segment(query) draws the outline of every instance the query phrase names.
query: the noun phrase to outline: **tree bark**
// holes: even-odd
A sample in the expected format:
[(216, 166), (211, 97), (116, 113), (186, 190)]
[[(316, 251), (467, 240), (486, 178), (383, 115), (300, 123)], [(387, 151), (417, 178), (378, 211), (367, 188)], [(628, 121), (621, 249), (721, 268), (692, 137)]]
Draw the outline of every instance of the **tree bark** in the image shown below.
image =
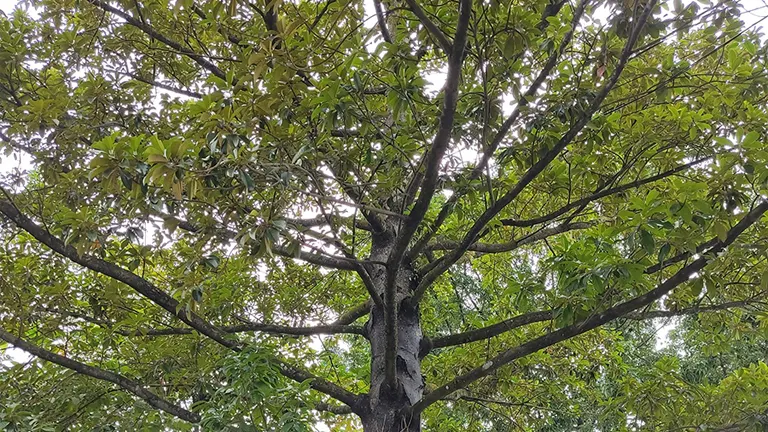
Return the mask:
[[(387, 354), (385, 310), (377, 306), (372, 307), (366, 327), (371, 349), (371, 385), (369, 393), (363, 404), (361, 417), (365, 432), (420, 432), (419, 416), (411, 416), (410, 407), (422, 398), (424, 386), (424, 379), (421, 373), (419, 351), (423, 336), (420, 324), (419, 306), (412, 306), (409, 300), (418, 283), (417, 276), (408, 262), (404, 262), (400, 267), (396, 279), (397, 294), (395, 299), (398, 303), (396, 368), (397, 384), (394, 388), (387, 383), (385, 375), (385, 359)], [(374, 240), (370, 259), (384, 263), (394, 244), (392, 236), (384, 235)], [(369, 269), (375, 287), (382, 297), (386, 284), (386, 269), (380, 266)]]

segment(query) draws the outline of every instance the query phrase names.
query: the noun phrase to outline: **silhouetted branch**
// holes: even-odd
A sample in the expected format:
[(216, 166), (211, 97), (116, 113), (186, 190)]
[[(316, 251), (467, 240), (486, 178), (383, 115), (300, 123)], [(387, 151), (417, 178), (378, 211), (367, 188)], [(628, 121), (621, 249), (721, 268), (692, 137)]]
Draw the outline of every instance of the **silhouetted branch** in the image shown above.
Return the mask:
[(207, 70), (219, 78), (226, 81), (227, 79), (226, 73), (198, 53), (190, 50), (181, 44), (163, 35), (150, 26), (134, 18), (125, 12), (112, 6), (109, 4), (100, 0), (86, 0), (91, 4), (103, 10), (111, 13), (121, 18), (134, 27), (140, 30), (149, 36), (159, 41), (178, 52), (188, 57)]
[(547, 215), (531, 219), (525, 220), (502, 219), (502, 224), (506, 226), (526, 227), (550, 221), (567, 212), (604, 197), (619, 193), (645, 185), (672, 176), (711, 159), (712, 155), (707, 157), (700, 158), (693, 161), (676, 167), (656, 175), (641, 179), (595, 193), (581, 199), (574, 201)]
[[(542, 69), (518, 102), (513, 111), (504, 122), (492, 139), (490, 144), (483, 151), (480, 162), (471, 172), (468, 178), (468, 183), (480, 177), (483, 173), (491, 158), (521, 113), (521, 109), (525, 107), (535, 98), (538, 91), (557, 64), (559, 59), (570, 44), (572, 37), (584, 11), (588, 0), (582, 0), (574, 13), (571, 29), (565, 34), (558, 49), (552, 53)], [(426, 233), (413, 247), (408, 253), (412, 256), (417, 255), (437, 232), (447, 218), (452, 212), (459, 199), (467, 193), (469, 189), (456, 191), (442, 207), (436, 218), (428, 228)], [(548, 11), (554, 15), (559, 12), (561, 5), (555, 9), (547, 8), (543, 21), (547, 23), (546, 18)]]
[(598, 110), (608, 94), (618, 81), (631, 56), (633, 47), (639, 37), (642, 28), (655, 5), (655, 0), (650, 0), (644, 9), (626, 43), (613, 73), (582, 115), (547, 153), (525, 172), (515, 185), (478, 218), (464, 237), (459, 247), (441, 259), (440, 263), (425, 275), (414, 293), (412, 301), (418, 303), (426, 290), (436, 279), (461, 258), (468, 248), (475, 242), (477, 237), (491, 221), (525, 189), (573, 140), (587, 124)]
[(187, 422), (196, 423), (200, 422), (200, 416), (181, 407), (173, 404), (146, 389), (139, 383), (121, 375), (85, 364), (49, 351), (24, 340), (12, 334), (0, 326), (0, 338), (13, 346), (39, 358), (69, 369), (81, 374), (112, 383), (142, 399), (152, 407), (159, 409)]
[[(545, 228), (523, 237), (503, 243), (475, 243), (469, 246), (468, 251), (473, 251), (483, 253), (499, 253), (512, 251), (522, 246), (530, 244), (550, 237), (559, 234), (574, 230), (579, 230), (588, 228), (594, 226), (594, 223), (588, 222), (576, 222), (574, 223), (565, 223), (549, 228)], [(439, 239), (427, 247), (428, 250), (451, 250), (460, 246), (459, 242)]]

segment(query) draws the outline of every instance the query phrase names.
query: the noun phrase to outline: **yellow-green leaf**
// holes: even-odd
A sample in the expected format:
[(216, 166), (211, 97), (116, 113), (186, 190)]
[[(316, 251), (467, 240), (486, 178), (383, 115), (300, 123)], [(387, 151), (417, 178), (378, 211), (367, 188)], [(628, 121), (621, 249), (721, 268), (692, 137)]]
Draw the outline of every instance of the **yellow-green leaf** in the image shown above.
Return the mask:
[(150, 154), (146, 160), (150, 163), (164, 163), (168, 162), (168, 159), (162, 155), (156, 154)]
[(725, 241), (727, 239), (728, 231), (728, 227), (721, 221), (717, 221), (714, 225), (714, 230), (717, 236), (721, 241)]

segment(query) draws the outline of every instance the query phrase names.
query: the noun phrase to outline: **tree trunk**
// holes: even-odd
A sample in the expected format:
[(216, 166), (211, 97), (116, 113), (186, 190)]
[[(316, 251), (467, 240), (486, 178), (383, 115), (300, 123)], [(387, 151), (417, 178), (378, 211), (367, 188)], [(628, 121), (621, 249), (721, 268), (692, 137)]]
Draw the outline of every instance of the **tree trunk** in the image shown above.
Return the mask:
[[(393, 388), (387, 384), (385, 375), (386, 341), (386, 330), (385, 311), (376, 306), (372, 307), (366, 327), (371, 349), (371, 387), (361, 417), (365, 432), (420, 432), (419, 416), (413, 416), (409, 413), (410, 407), (422, 398), (424, 386), (424, 379), (421, 373), (419, 350), (422, 339), (419, 309), (408, 301), (418, 282), (415, 273), (408, 263), (404, 263), (398, 273), (396, 281), (398, 309), (397, 332), (398, 343), (396, 361), (397, 386)], [(381, 265), (370, 269), (373, 282), (382, 297), (386, 283), (386, 271)], [(372, 260), (386, 261), (392, 242), (375, 242), (371, 255)]]

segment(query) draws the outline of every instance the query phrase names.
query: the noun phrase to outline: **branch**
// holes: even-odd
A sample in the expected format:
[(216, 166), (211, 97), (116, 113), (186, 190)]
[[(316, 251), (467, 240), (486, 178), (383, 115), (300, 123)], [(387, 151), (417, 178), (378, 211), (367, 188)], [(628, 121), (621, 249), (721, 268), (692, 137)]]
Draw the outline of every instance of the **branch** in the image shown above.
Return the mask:
[[(329, 256), (316, 253), (308, 253), (301, 251), (297, 253), (279, 245), (272, 245), (271, 249), (273, 253), (288, 258), (293, 258), (324, 267), (342, 270), (355, 270), (355, 265), (353, 260), (349, 260), (342, 257)], [(185, 231), (196, 233), (201, 233), (203, 229), (187, 221), (166, 214), (158, 213), (154, 213), (159, 217), (165, 220), (171, 219), (178, 223), (178, 227)], [(225, 228), (217, 228), (214, 232), (228, 239), (234, 239), (238, 233)]]
[[(557, 64), (559, 59), (568, 47), (587, 4), (588, 0), (582, 0), (574, 12), (571, 29), (564, 36), (558, 50), (552, 53), (538, 75), (531, 84), (527, 91), (521, 97), (512, 113), (504, 122), (493, 138), (489, 146), (484, 150), (480, 162), (470, 173), (467, 184), (482, 175), (492, 156), (521, 113), (521, 108), (526, 107), (536, 96), (539, 89)], [(424, 237), (417, 242), (409, 253), (415, 257), (437, 232), (449, 215), (460, 198), (471, 190), (467, 189), (455, 192), (443, 206), (434, 222), (432, 223)], [(545, 11), (542, 21), (548, 24), (547, 17), (556, 14), (560, 8), (552, 9), (548, 7)]]
[(350, 406), (342, 406), (334, 405), (323, 402), (316, 402), (314, 408), (319, 411), (327, 412), (338, 415), (344, 415), (354, 413)]
[[(491, 338), (525, 325), (537, 322), (548, 321), (553, 318), (553, 310), (534, 312), (517, 316), (486, 327), (457, 334), (430, 339), (426, 338), (421, 351), (437, 348), (462, 344)], [(751, 304), (756, 300), (754, 298), (747, 300), (730, 302), (718, 305), (698, 306), (677, 311), (647, 311), (643, 313), (629, 313), (623, 318), (640, 320), (650, 318), (669, 317), (694, 314), (700, 312), (716, 311), (736, 307), (743, 307)], [(666, 260), (662, 263), (656, 264), (648, 267), (644, 270), (644, 274), (650, 275), (658, 272), (665, 268), (689, 258), (693, 254), (690, 252), (684, 252)], [(697, 246), (695, 250), (695, 254), (701, 254), (717, 244), (720, 240), (716, 237)]]
[(646, 274), (650, 274), (655, 273), (674, 264), (685, 260), (689, 258), (694, 254), (698, 254), (702, 253), (714, 245), (718, 242), (718, 238), (714, 237), (708, 241), (696, 247), (695, 252), (691, 252), (687, 251), (666, 259), (662, 262), (649, 267), (645, 271)]
[[(248, 322), (243, 324), (219, 327), (222, 332), (231, 334), (245, 332), (260, 332), (279, 335), (298, 336), (307, 336), (327, 334), (349, 334), (364, 335), (364, 330), (361, 326), (338, 325), (322, 325), (306, 327), (298, 327)], [(195, 330), (191, 328), (187, 328), (169, 327), (171, 328), (151, 329), (123, 330), (116, 330), (115, 333), (125, 336), (154, 336), (183, 335), (192, 334)]]
[(283, 361), (278, 360), (281, 374), (300, 383), (307, 381), (311, 381), (310, 388), (330, 396), (339, 401), (347, 405), (356, 413), (360, 412), (360, 408), (362, 398), (361, 396), (348, 391), (341, 387), (328, 381), (318, 377), (302, 369), (289, 364)]
[(347, 325), (351, 324), (360, 318), (368, 314), (372, 306), (372, 301), (368, 300), (343, 314), (332, 324), (337, 325)]
[(319, 215), (313, 218), (295, 218), (283, 217), (282, 219), (288, 223), (293, 225), (307, 228), (321, 226), (328, 226), (328, 217), (330, 217), (332, 222), (336, 224), (353, 223), (354, 227), (366, 231), (371, 231), (372, 227), (367, 223), (356, 219), (332, 215), (325, 216), (323, 215)]
[(544, 31), (550, 24), (547, 18), (557, 15), (560, 11), (563, 6), (567, 3), (567, 0), (556, 0), (554, 1), (550, 1), (545, 8), (539, 23), (538, 22), (537, 27), (540, 31)]
[[(338, 129), (330, 131), (330, 136), (340, 138), (352, 138), (359, 137), (363, 136), (359, 130), (353, 129)], [(385, 135), (381, 132), (373, 132), (368, 135), (364, 136), (367, 137), (379, 139), (386, 139)], [(381, 89), (379, 90), (375, 90), (375, 92), (370, 91), (365, 94), (380, 94), (380, 92), (386, 93), (386, 89)]]
[(542, 311), (523, 314), (489, 326), (474, 330), (451, 335), (434, 338), (428, 343), (427, 348), (432, 349), (454, 346), (491, 338), (512, 330), (529, 324), (551, 320), (553, 316), (553, 311)]
[[(475, 243), (469, 246), (467, 250), (483, 253), (499, 253), (512, 251), (522, 246), (542, 240), (558, 234), (574, 230), (586, 229), (595, 225), (591, 222), (577, 222), (575, 223), (564, 223), (554, 227), (546, 228), (537, 231), (529, 235), (503, 243)], [(436, 242), (427, 246), (427, 250), (452, 250), (459, 247), (459, 242), (447, 240), (437, 240)]]
[(78, 373), (115, 384), (142, 399), (151, 406), (168, 413), (182, 420), (192, 423), (197, 423), (201, 420), (199, 415), (167, 401), (147, 390), (137, 382), (118, 374), (87, 365), (44, 349), (19, 338), (0, 327), (0, 338), (13, 346), (37, 357), (72, 370)]
[(392, 44), (392, 39), (388, 29), (382, 6), (380, 0), (373, 0), (377, 21), (383, 40), (388, 43)]
[[(517, 316), (483, 328), (431, 339), (424, 343), (422, 355), (426, 355), (428, 350), (453, 346), (489, 339), (510, 331), (533, 323), (549, 321), (554, 318), (554, 311), (549, 310), (529, 313)], [(736, 308), (744, 308), (757, 302), (753, 299), (705, 306), (698, 306), (677, 310), (657, 310), (641, 312), (631, 312), (620, 318), (639, 321), (648, 319), (667, 318), (694, 315), (699, 313), (716, 312)]]
[(156, 31), (150, 26), (132, 17), (125, 12), (112, 6), (107, 3), (100, 0), (86, 0), (91, 4), (105, 11), (113, 13), (123, 19), (132, 26), (140, 30), (149, 36), (157, 40), (188, 57), (207, 70), (219, 78), (226, 81), (227, 77), (225, 73), (215, 65), (204, 58), (199, 54), (186, 48), (182, 44), (170, 39)]
[(392, 388), (396, 388), (397, 326), (396, 280), (408, 245), (427, 211), (436, 189), (440, 165), (451, 138), (458, 98), (460, 80), (468, 29), (472, 11), (472, 0), (461, 0), (459, 15), (452, 53), (449, 59), (447, 76), (444, 88), (444, 102), (438, 130), (426, 157), (426, 168), (419, 196), (398, 234), (388, 259), (386, 284), (384, 292), (384, 298), (386, 305), (386, 346), (385, 369), (386, 381)]
[(598, 192), (568, 204), (555, 211), (544, 216), (526, 220), (502, 219), (501, 221), (503, 225), (507, 226), (526, 227), (550, 221), (571, 210), (582, 206), (601, 198), (645, 185), (671, 176), (708, 160), (713, 159), (711, 155), (674, 168), (656, 175), (638, 180)]
[[(383, 306), (383, 302), (373, 287), (373, 283), (365, 267), (356, 259), (352, 258), (329, 256), (317, 253), (313, 254), (309, 254), (299, 251), (297, 253), (279, 245), (272, 245), (271, 250), (278, 255), (289, 258), (294, 258), (329, 268), (348, 270), (355, 270), (360, 277), (368, 293), (376, 304)], [(198, 232), (201, 230), (189, 222), (180, 220), (174, 217), (173, 219), (178, 223), (178, 227), (184, 230), (192, 232)], [(237, 234), (231, 230), (223, 229), (218, 229), (217, 232), (227, 238), (234, 239)], [(170, 216), (165, 215), (164, 218), (170, 218)], [(327, 217), (324, 221), (328, 222)]]
[[(53, 164), (58, 164), (58, 160), (56, 158), (52, 157), (41, 156), (38, 152), (40, 152), (28, 145), (19, 143), (15, 140), (13, 140), (8, 136), (1, 132), (0, 133), (0, 142), (2, 142), (14, 149), (26, 153), (34, 159), (42, 161), (46, 161)], [(62, 171), (66, 172), (70, 171), (66, 168), (62, 168)]]
[(437, 43), (448, 57), (451, 55), (453, 48), (451, 43), (443, 32), (432, 22), (424, 11), (416, 1), (417, 0), (406, 0), (409, 8), (419, 20), (422, 24), (436, 40)]
[(76, 250), (48, 232), (19, 211), (12, 203), (6, 200), (0, 200), (0, 212), (29, 234), (55, 252), (84, 267), (124, 283), (132, 288), (140, 294), (178, 318), (186, 324), (225, 347), (232, 349), (238, 349), (240, 343), (227, 339), (221, 331), (194, 313), (187, 313), (180, 305), (178, 301), (145, 279), (114, 264), (95, 257), (86, 255), (80, 256)]
[(382, 220), (378, 217), (377, 213), (379, 213), (395, 217), (402, 218), (401, 214), (383, 209), (379, 209), (372, 206), (365, 205), (363, 197), (354, 187), (346, 182), (342, 173), (329, 164), (327, 165), (333, 176), (333, 177), (342, 190), (349, 198), (353, 200), (353, 203), (346, 203), (340, 200), (334, 199), (325, 195), (318, 195), (317, 197), (323, 199), (354, 207), (360, 209), (363, 215), (370, 225), (372, 232), (383, 232), (385, 229)]
[(461, 70), (467, 37), (468, 24), (471, 16), (471, 0), (462, 0), (459, 20), (454, 41), (453, 52), (449, 59), (447, 76), (444, 88), (444, 103), (437, 133), (426, 157), (426, 167), (420, 193), (399, 234), (393, 251), (390, 258), (390, 263), (396, 266), (400, 263), (407, 247), (413, 235), (426, 214), (436, 188), (441, 161), (450, 142), (458, 98), (458, 88), (461, 77)]
[(416, 415), (432, 404), (460, 389), (492, 373), (501, 367), (515, 360), (528, 355), (555, 344), (582, 334), (622, 317), (659, 299), (679, 285), (689, 280), (696, 273), (700, 271), (743, 232), (761, 218), (768, 209), (768, 201), (764, 201), (748, 213), (728, 232), (724, 241), (719, 241), (701, 257), (681, 269), (654, 289), (645, 294), (595, 314), (586, 319), (502, 352), (484, 364), (463, 375), (459, 376), (449, 383), (428, 394), (412, 407), (412, 413)]
[[(90, 256), (79, 256), (77, 252), (73, 247), (65, 245), (61, 240), (53, 236), (21, 213), (13, 204), (6, 200), (0, 200), (0, 211), (20, 228), (57, 253), (82, 266), (126, 284), (145, 297), (172, 314), (200, 333), (217, 342), (221, 345), (234, 351), (241, 351), (241, 346), (239, 342), (228, 339), (222, 331), (192, 312), (186, 313), (184, 308), (179, 307), (179, 302), (145, 279), (112, 263)], [(335, 398), (340, 401), (348, 404), (357, 403), (357, 396), (334, 384), (313, 375), (308, 372), (287, 363), (279, 359), (274, 359), (280, 366), (281, 373), (287, 377), (300, 382), (312, 380), (310, 387)]]
[(739, 308), (745, 308), (759, 302), (754, 299), (749, 300), (735, 301), (712, 305), (704, 306), (698, 306), (677, 310), (659, 310), (640, 312), (630, 312), (622, 318), (634, 320), (641, 320), (663, 318), (670, 318), (691, 315), (695, 315), (699, 313), (716, 312)]
[[(217, 32), (227, 39), (230, 43), (240, 48), (244, 48), (250, 46), (247, 44), (241, 46), (241, 39), (235, 35), (228, 32), (221, 24), (216, 24)], [(204, 20), (208, 18), (204, 11), (197, 5), (193, 4), (191, 10), (199, 17)]]
[[(295, 253), (287, 248), (279, 245), (273, 245), (270, 250), (275, 254), (287, 258), (293, 258), (323, 267), (331, 268), (341, 270), (356, 270), (356, 265), (361, 261), (346, 259), (348, 258), (316, 253), (309, 253), (301, 251)], [(206, 230), (187, 221), (171, 215), (151, 209), (145, 209), (149, 212), (165, 221), (173, 221), (179, 229), (193, 233), (200, 233)], [(283, 218), (286, 222), (300, 226), (316, 226), (324, 222), (327, 226), (327, 219), (323, 218), (320, 221), (318, 218), (308, 219), (303, 219)], [(228, 239), (233, 239), (237, 237), (237, 233), (226, 228), (213, 228), (213, 233)], [(356, 227), (359, 223), (362, 230), (369, 226), (358, 221), (355, 221)]]
[[(276, 2), (267, 2), (267, 10), (263, 11), (257, 6), (249, 1), (245, 3), (261, 17), (268, 31), (272, 33), (272, 47), (277, 50), (282, 49), (283, 41), (280, 35), (280, 31), (278, 24), (277, 7), (280, 5)], [(306, 71), (299, 69), (295, 71), (296, 73), (308, 87), (315, 87), (309, 75)], [(334, 1), (330, 1), (326, 6), (327, 6)], [(314, 27), (315, 23), (310, 27)], [(271, 63), (269, 67), (273, 67)]]
[(141, 82), (145, 84), (182, 95), (197, 99), (201, 99), (204, 97), (201, 93), (189, 90), (177, 88), (167, 84), (154, 80), (144, 78), (139, 75), (131, 73), (114, 70), (109, 70), (111, 71), (129, 77), (134, 80)]
[(461, 395), (454, 399), (450, 398), (445, 400), (463, 400), (469, 402), (484, 404), (487, 403), (510, 407), (528, 407), (533, 408), (539, 410), (543, 410), (557, 412), (558, 410), (546, 407), (533, 405), (528, 403), (520, 402), (513, 402), (509, 401), (485, 398), (468, 395)]
[[(218, 328), (224, 333), (259, 332), (281, 335), (296, 336), (305, 336), (325, 334), (348, 334), (365, 335), (364, 328), (357, 326), (335, 324), (301, 327), (259, 323), (246, 321), (239, 325), (223, 326)], [(170, 327), (158, 329), (137, 329), (133, 330), (115, 329), (114, 332), (123, 336), (152, 336), (183, 335), (192, 334), (195, 329), (182, 327)], [(113, 329), (114, 325), (107, 321), (99, 319), (77, 312), (64, 311), (52, 308), (41, 308), (41, 310), (65, 317), (80, 319), (98, 326)]]
[(561, 138), (555, 146), (527, 171), (513, 187), (492, 206), (479, 217), (465, 236), (459, 247), (443, 258), (439, 264), (423, 277), (414, 294), (412, 301), (418, 303), (426, 290), (438, 277), (463, 256), (469, 246), (474, 243), (476, 238), (490, 221), (519, 195), (558, 155), (580, 132), (585, 127), (617, 82), (632, 53), (632, 48), (639, 37), (640, 31), (655, 5), (656, 0), (650, 0), (643, 11), (625, 45), (614, 72), (580, 118)]

